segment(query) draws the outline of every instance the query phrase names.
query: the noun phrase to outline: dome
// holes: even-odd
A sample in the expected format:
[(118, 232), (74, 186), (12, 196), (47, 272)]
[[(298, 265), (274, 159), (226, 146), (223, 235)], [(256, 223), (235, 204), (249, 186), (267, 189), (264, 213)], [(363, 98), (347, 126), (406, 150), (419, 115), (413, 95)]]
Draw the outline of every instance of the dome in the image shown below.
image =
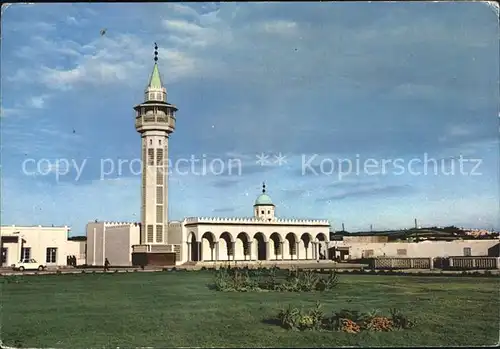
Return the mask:
[(273, 205), (271, 198), (266, 194), (264, 193), (260, 195), (259, 196), (255, 202), (255, 206), (260, 205)]

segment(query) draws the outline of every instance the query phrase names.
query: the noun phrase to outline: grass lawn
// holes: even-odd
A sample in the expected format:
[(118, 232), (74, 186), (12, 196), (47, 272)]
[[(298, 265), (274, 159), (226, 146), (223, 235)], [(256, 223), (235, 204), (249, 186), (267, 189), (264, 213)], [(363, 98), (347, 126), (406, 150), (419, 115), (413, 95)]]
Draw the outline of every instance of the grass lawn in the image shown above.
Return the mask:
[[(194, 272), (125, 273), (30, 276), (21, 277), (20, 283), (1, 283), (1, 338), (6, 345), (21, 347), (53, 347), (75, 348), (156, 346), (161, 347), (322, 347), (345, 346), (392, 346), (493, 345), (499, 340), (499, 278), (342, 275), (335, 291), (319, 293), (228, 293), (209, 290), (207, 284), (212, 283), (213, 275), (210, 271)], [(378, 309), (385, 313), (392, 307), (397, 307), (417, 322), (414, 329), (390, 332), (363, 332), (356, 334), (337, 332), (292, 332), (264, 321), (276, 316), (281, 307), (290, 304), (309, 308), (314, 306), (316, 300), (320, 300), (326, 312), (345, 308), (364, 311)]]

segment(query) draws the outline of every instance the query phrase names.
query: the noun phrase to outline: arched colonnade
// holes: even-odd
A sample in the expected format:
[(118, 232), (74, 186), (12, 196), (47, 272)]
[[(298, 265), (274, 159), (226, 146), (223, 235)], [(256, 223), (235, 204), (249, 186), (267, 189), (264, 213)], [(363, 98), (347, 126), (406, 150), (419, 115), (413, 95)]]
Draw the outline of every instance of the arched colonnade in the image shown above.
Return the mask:
[(223, 232), (217, 236), (213, 232), (207, 231), (201, 235), (198, 241), (195, 233), (189, 232), (186, 243), (187, 243), (188, 261), (240, 261), (307, 260), (328, 259), (327, 235), (324, 233), (311, 234), (306, 232), (299, 235), (291, 232), (284, 236), (276, 232), (272, 233), (267, 238), (266, 234), (259, 232), (252, 234), (241, 232), (235, 236), (228, 232)]

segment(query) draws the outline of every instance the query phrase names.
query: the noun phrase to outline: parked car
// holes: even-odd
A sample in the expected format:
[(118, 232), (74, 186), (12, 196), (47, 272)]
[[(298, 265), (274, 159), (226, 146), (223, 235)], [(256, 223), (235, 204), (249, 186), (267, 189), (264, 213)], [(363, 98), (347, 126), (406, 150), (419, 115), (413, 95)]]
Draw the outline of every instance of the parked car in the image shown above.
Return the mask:
[(17, 270), (21, 271), (28, 270), (37, 270), (41, 271), (45, 269), (47, 267), (44, 265), (39, 263), (34, 259), (26, 259), (19, 262), (14, 265), (14, 269)]

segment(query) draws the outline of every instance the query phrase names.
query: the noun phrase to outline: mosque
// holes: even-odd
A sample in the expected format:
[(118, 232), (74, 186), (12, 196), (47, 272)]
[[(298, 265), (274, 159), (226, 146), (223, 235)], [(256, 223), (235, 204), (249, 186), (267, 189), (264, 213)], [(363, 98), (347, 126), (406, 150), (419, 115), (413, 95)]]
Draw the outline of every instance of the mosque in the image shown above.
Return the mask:
[(91, 222), (87, 224), (87, 242), (86, 265), (103, 265), (106, 258), (113, 265), (179, 265), (188, 262), (247, 261), (293, 261), (323, 259), (327, 257), (330, 223), (326, 220), (284, 219), (276, 216), (276, 208), (267, 192), (265, 183), (253, 206), (253, 217), (244, 218), (191, 217), (178, 221), (168, 221), (168, 171), (166, 167), (168, 156), (169, 139), (175, 128), (177, 107), (167, 101), (167, 91), (162, 81), (158, 65), (158, 48), (155, 43), (154, 65), (144, 96), (144, 102), (134, 107), (136, 131), (141, 135), (142, 164), (141, 223), (109, 222)]

